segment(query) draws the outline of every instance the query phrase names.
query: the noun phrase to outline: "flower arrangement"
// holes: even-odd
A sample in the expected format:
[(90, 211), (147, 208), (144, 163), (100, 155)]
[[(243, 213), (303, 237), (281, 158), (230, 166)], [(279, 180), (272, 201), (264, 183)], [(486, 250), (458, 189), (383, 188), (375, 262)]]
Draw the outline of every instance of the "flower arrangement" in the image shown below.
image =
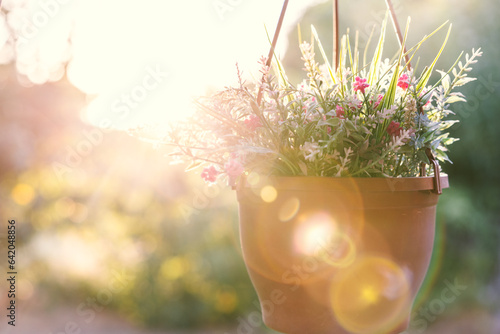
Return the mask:
[[(203, 97), (196, 101), (198, 111), (194, 117), (172, 128), (161, 143), (175, 145), (176, 149), (172, 154), (179, 160), (191, 162), (187, 169), (202, 168), (201, 177), (208, 182), (215, 182), (220, 178), (227, 178), (230, 185), (235, 185), (241, 175), (253, 172), (283, 176), (366, 177), (413, 177), (421, 175), (423, 163), (429, 164), (429, 155), (441, 161), (449, 161), (446, 147), (455, 141), (446, 130), (457, 121), (447, 120), (452, 111), (448, 109), (450, 104), (465, 100), (465, 96), (454, 89), (476, 79), (467, 76), (472, 66), (482, 54), (480, 48), (465, 56), (465, 62), (461, 61), (462, 53), (448, 71), (438, 71), (442, 76), (433, 86), (429, 83), (437, 61), (443, 50), (451, 30), (433, 62), (417, 74), (417, 68), (411, 67), (410, 62), (422, 44), (445, 25), (437, 29), (414, 46), (406, 50), (405, 43), (408, 32), (408, 24), (398, 53), (393, 61), (382, 58), (387, 22), (387, 15), (371, 61), (366, 61), (366, 50), (361, 62), (357, 47), (352, 48), (348, 34), (342, 37), (338, 63), (332, 69), (313, 26), (311, 43), (301, 42), (300, 47), (307, 79), (297, 85), (290, 83), (280, 62), (276, 57), (272, 69), (265, 58), (260, 60), (262, 80), (250, 84), (244, 81), (238, 68), (239, 86), (227, 88), (211, 96)], [(316, 60), (316, 49), (324, 59), (321, 66)]]

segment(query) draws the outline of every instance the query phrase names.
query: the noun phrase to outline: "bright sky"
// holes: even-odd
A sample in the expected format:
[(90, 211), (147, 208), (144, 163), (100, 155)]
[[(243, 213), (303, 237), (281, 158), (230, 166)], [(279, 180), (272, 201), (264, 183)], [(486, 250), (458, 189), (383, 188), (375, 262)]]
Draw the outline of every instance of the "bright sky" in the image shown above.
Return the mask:
[[(87, 120), (95, 124), (110, 121), (117, 128), (135, 127), (145, 122), (160, 124), (182, 117), (192, 111), (192, 97), (206, 94), (210, 89), (219, 89), (236, 83), (236, 61), (247, 75), (259, 73), (257, 62), (262, 55), (267, 55), (270, 46), (264, 29), (266, 25), (272, 38), (283, 3), (283, 0), (212, 0), (168, 1), (152, 0), (137, 1), (125, 0), (86, 0), (79, 2), (76, 10), (66, 12), (64, 7), (72, 4), (61, 4), (58, 15), (76, 15), (76, 20), (73, 29), (73, 59), (68, 68), (68, 77), (74, 85), (92, 97), (85, 113)], [(286, 36), (290, 29), (295, 29), (298, 18), (307, 7), (323, 0), (290, 1), (278, 46), (278, 53), (284, 54), (287, 45)]]

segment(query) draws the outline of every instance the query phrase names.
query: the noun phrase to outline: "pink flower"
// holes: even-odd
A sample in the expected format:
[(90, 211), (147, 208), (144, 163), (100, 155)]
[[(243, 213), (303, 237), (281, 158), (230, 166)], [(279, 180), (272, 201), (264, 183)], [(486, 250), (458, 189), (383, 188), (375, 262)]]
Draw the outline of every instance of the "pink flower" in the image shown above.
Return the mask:
[(208, 182), (215, 182), (217, 177), (219, 173), (215, 168), (213, 165), (212, 166), (204, 168), (201, 174), (202, 179), (203, 179)]
[(400, 136), (402, 128), (400, 127), (400, 123), (398, 122), (391, 121), (387, 129), (387, 133), (392, 136), (396, 136), (394, 137)]
[(234, 186), (236, 184), (236, 180), (244, 171), (244, 167), (242, 166), (240, 162), (235, 159), (230, 159), (225, 165), (225, 170), (229, 178), (229, 182), (230, 186)]
[(342, 107), (338, 105), (336, 107), (336, 116), (341, 119), (344, 119), (344, 116), (345, 112), (343, 108), (344, 107)]
[(409, 84), (410, 80), (407, 74), (403, 74), (398, 80), (397, 86), (405, 90), (409, 87)]
[(353, 85), (354, 91), (358, 91), (358, 90), (362, 92), (362, 94), (365, 94), (365, 88), (369, 87), (369, 84), (366, 83), (367, 79), (362, 79), (358, 76), (356, 76), (355, 79), (355, 81)]
[(251, 115), (246, 119), (245, 118), (244, 123), (247, 128), (251, 131), (255, 131), (257, 128), (262, 127), (262, 124), (259, 117), (255, 115)]
[(377, 100), (374, 104), (374, 108), (377, 108), (380, 104), (381, 102), (384, 97), (383, 95), (379, 94), (377, 98)]

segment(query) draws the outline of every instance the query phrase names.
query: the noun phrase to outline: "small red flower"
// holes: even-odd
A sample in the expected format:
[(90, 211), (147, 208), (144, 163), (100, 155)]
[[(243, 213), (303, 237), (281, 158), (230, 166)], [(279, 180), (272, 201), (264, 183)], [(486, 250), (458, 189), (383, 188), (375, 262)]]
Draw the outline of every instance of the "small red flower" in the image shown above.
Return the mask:
[(336, 116), (341, 119), (342, 119), (346, 118), (344, 116), (345, 112), (343, 108), (344, 107), (342, 107), (338, 105), (336, 107)]
[(377, 108), (380, 104), (384, 97), (383, 95), (379, 94), (377, 98), (377, 100), (374, 104), (374, 108)]
[(391, 121), (387, 129), (387, 133), (390, 135), (395, 137), (400, 136), (402, 128), (400, 127), (400, 123), (398, 122)]
[(403, 74), (398, 80), (397, 86), (405, 90), (409, 87), (409, 84), (410, 80), (407, 74)]
[(245, 126), (251, 131), (254, 131), (258, 128), (262, 126), (262, 124), (259, 117), (255, 115), (250, 115), (249, 118), (245, 119), (244, 122)]
[(219, 173), (215, 168), (213, 165), (212, 166), (204, 168), (201, 174), (202, 179), (203, 179), (208, 182), (215, 182), (217, 177)]
[(358, 76), (356, 76), (355, 79), (355, 81), (353, 85), (354, 91), (361, 91), (364, 95), (365, 93), (365, 88), (369, 87), (369, 84), (365, 83), (367, 82), (367, 79), (362, 79)]

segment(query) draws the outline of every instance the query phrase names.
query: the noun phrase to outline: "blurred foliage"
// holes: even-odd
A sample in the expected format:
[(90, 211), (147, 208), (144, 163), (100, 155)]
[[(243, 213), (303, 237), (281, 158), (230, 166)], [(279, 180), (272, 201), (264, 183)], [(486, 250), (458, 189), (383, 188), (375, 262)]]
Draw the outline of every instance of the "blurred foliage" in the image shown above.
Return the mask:
[[(189, 177), (177, 166), (170, 166), (163, 153), (122, 133), (101, 131), (102, 143), (94, 144), (70, 167), (67, 158), (91, 133), (100, 138), (96, 130), (80, 121), (79, 113), (85, 102), (84, 96), (70, 86), (66, 79), (41, 86), (26, 87), (19, 84), (13, 66), (2, 66), (0, 70), (0, 198), (2, 225), (8, 217), (17, 219), (21, 301), (45, 310), (66, 303), (90, 310), (89, 299), (96, 298), (99, 307), (117, 311), (138, 323), (159, 328), (206, 326), (235, 321), (238, 316), (255, 310), (253, 303), (256, 299), (242, 262), (238, 244), (236, 204), (231, 191), (204, 187), (196, 175)], [(495, 12), (496, 0), (485, 0), (480, 4), (455, 0), (395, 1), (401, 22), (409, 13), (413, 18), (410, 40), (416, 40), (449, 18), (455, 25), (451, 41), (437, 68), (449, 68), (461, 50), (482, 46), (485, 54), (472, 74), (480, 79), (463, 90), (470, 102), (456, 108), (460, 125), (454, 127), (452, 135), (463, 139), (451, 147), (450, 157), (456, 163), (443, 168), (450, 176), (451, 188), (445, 191), (439, 206), (438, 221), (444, 228), (444, 259), (433, 259), (439, 266), (437, 277), (429, 277), (429, 281), (436, 282), (431, 294), (423, 296), (424, 301), (439, 297), (445, 280), (458, 279), (469, 287), (450, 308), (484, 307), (490, 310), (499, 307), (498, 267), (500, 210), (499, 141), (500, 74), (498, 40), (500, 25)], [(374, 23), (380, 22), (385, 11), (383, 2), (353, 0), (341, 2), (341, 31), (360, 29), (360, 42)], [(327, 2), (307, 12), (302, 25), (303, 39), (309, 34), (308, 22), (314, 22), (323, 42), (331, 38), (331, 3)], [(285, 60), (285, 67), (301, 68), (295, 32), (290, 37), (290, 51)], [(441, 40), (439, 36), (424, 48), (425, 56), (431, 58)], [(114, 290), (108, 285), (115, 280), (117, 272), (122, 274), (123, 284)], [(103, 299), (107, 291), (111, 291), (111, 298)]]
[[(23, 131), (4, 131), (2, 137), (0, 194), (2, 223), (9, 219), (16, 218), (18, 230), (18, 270), (22, 273), (20, 298), (44, 310), (74, 304), (75, 310), (82, 303), (78, 320), (85, 321), (92, 310), (97, 314), (104, 309), (117, 311), (138, 324), (161, 328), (204, 327), (234, 321), (237, 315), (246, 313), (257, 298), (252, 288), (241, 259), (237, 226), (237, 214), (232, 192), (221, 186), (205, 187), (198, 175), (185, 175), (182, 166), (170, 166), (164, 152), (154, 151), (149, 143), (143, 143), (122, 132), (106, 132), (86, 125), (78, 119), (83, 97), (64, 80), (59, 83), (23, 88), (16, 81), (15, 73), (8, 66), (0, 69), (6, 84), (0, 94), (2, 103), (0, 116), (2, 127), (12, 127)], [(123, 282), (114, 291), (111, 286), (118, 275)]]

